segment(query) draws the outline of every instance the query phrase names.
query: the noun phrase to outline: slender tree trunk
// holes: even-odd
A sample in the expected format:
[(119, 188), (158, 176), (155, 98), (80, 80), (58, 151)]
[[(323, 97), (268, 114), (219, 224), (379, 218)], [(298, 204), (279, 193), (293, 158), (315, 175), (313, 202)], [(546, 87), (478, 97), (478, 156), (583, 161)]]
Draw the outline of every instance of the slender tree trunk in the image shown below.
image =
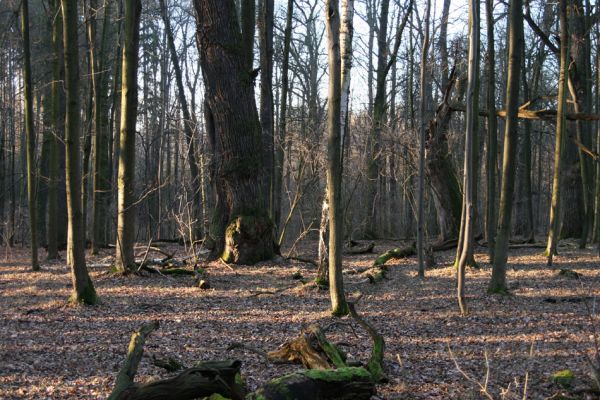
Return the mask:
[(367, 237), (374, 238), (378, 237), (380, 232), (378, 218), (380, 212), (378, 198), (383, 194), (378, 191), (378, 184), (380, 180), (381, 166), (380, 154), (382, 125), (384, 124), (385, 108), (386, 85), (387, 43), (387, 32), (389, 8), (389, 0), (382, 0), (380, 6), (379, 30), (377, 35), (378, 49), (376, 83), (376, 88), (373, 109), (373, 121), (368, 139), (367, 182), (367, 204), (369, 208), (368, 212), (366, 232)]
[(38, 259), (38, 254), (36, 202), (35, 151), (35, 136), (32, 87), (31, 68), (31, 58), (29, 28), (29, 11), (28, 0), (22, 0), (21, 7), (21, 24), (23, 40), (23, 50), (24, 56), (23, 69), (24, 97), (26, 142), (27, 150), (27, 187), (30, 229), (31, 263), (32, 270), (36, 271), (40, 270)]
[(259, 0), (259, 11), (260, 17), (258, 21), (260, 56), (260, 78), (261, 82), (260, 91), (260, 120), (262, 133), (263, 149), (263, 163), (265, 171), (264, 178), (264, 193), (268, 195), (269, 214), (272, 219), (274, 215), (274, 152), (274, 128), (273, 87), (272, 83), (273, 75), (273, 42), (274, 4), (273, 0)]
[(179, 98), (179, 102), (181, 106), (184, 119), (184, 131), (188, 149), (187, 158), (190, 172), (193, 196), (192, 205), (193, 224), (192, 228), (193, 236), (193, 240), (199, 240), (202, 236), (202, 195), (200, 174), (196, 157), (194, 134), (195, 128), (185, 95), (180, 65), (170, 24), (167, 7), (164, 0), (160, 0), (161, 12), (166, 32), (168, 45), (177, 85)]
[(78, 23), (77, 3), (67, 0), (62, 0), (63, 34), (66, 95), (65, 145), (66, 149), (66, 182), (68, 221), (68, 258), (72, 273), (73, 290), (69, 301), (75, 303), (96, 304), (97, 296), (86, 266), (84, 235), (81, 208), (80, 131), (79, 72), (79, 52), (77, 27)]
[(552, 194), (550, 212), (550, 224), (546, 249), (547, 261), (548, 266), (552, 266), (553, 256), (556, 252), (560, 225), (561, 175), (561, 167), (563, 155), (563, 148), (565, 140), (567, 125), (566, 116), (567, 106), (566, 102), (569, 61), (569, 53), (567, 19), (568, 0), (560, 0), (559, 5), (560, 31), (561, 44), (560, 53), (560, 69), (556, 133), (554, 167), (552, 186)]
[(426, 120), (426, 89), (425, 91), (426, 84), (427, 66), (429, 47), (429, 20), (430, 16), (431, 0), (427, 0), (424, 21), (425, 28), (421, 53), (420, 91), (420, 126), (419, 149), (419, 156), (417, 206), (417, 242), (418, 264), (418, 271), (419, 277), (424, 277), (425, 273), (424, 250), (425, 243), (424, 242), (425, 216), (424, 210), (425, 160)]
[(330, 294), (333, 314), (339, 316), (347, 314), (348, 308), (345, 298), (342, 273), (342, 246), (343, 224), (341, 204), (341, 184), (342, 177), (341, 154), (341, 77), (340, 32), (340, 22), (339, 5), (337, 0), (326, 0), (326, 20), (328, 43), (329, 84), (328, 97), (328, 145), (327, 192), (329, 196), (330, 219), (329, 224), (329, 274)]
[(486, 0), (487, 49), (487, 60), (486, 64), (487, 86), (486, 100), (488, 112), (487, 125), (487, 156), (486, 171), (487, 175), (486, 198), (487, 202), (486, 209), (486, 238), (488, 245), (488, 253), (490, 262), (493, 262), (495, 245), (495, 231), (497, 224), (496, 199), (497, 144), (497, 122), (496, 118), (495, 69), (495, 48), (494, 27), (493, 0)]
[(286, 137), (287, 125), (288, 92), (289, 90), (289, 59), (292, 34), (293, 0), (288, 0), (287, 4), (286, 21), (283, 43), (283, 57), (281, 71), (281, 103), (279, 111), (279, 119), (277, 140), (275, 144), (274, 181), (273, 222), (278, 230), (281, 220), (281, 209), (282, 187), (284, 164), (284, 149)]
[(123, 53), (122, 58), (120, 144), (118, 176), (117, 227), (116, 260), (117, 269), (123, 272), (132, 271), (135, 267), (134, 251), (135, 231), (135, 144), (138, 96), (137, 79), (140, 19), (142, 5), (140, 0), (124, 0), (124, 15), (125, 19)]
[(509, 36), (508, 71), (506, 95), (506, 108), (507, 112), (505, 125), (502, 179), (500, 198), (498, 228), (497, 227), (495, 254), (491, 280), (488, 288), (488, 292), (499, 293), (507, 292), (506, 279), (506, 265), (508, 257), (508, 246), (509, 242), (515, 174), (515, 157), (517, 148), (518, 130), (519, 85), (522, 62), (521, 63), (523, 40), (523, 0), (511, 0), (509, 7)]
[(463, 194), (463, 215), (464, 224), (461, 230), (462, 246), (458, 260), (457, 283), (457, 297), (461, 314), (466, 315), (467, 307), (464, 296), (464, 284), (466, 267), (473, 250), (474, 204), (473, 200), (474, 194), (473, 186), (475, 182), (473, 161), (475, 149), (474, 144), (476, 132), (478, 125), (478, 117), (480, 38), (480, 11), (479, 0), (469, 0), (469, 46), (468, 69), (468, 83), (466, 103), (466, 122)]
[(110, 192), (111, 175), (109, 157), (109, 147), (108, 130), (109, 118), (107, 104), (108, 79), (105, 71), (105, 49), (110, 20), (111, 1), (105, 2), (103, 25), (98, 50), (96, 50), (96, 31), (98, 7), (96, 0), (90, 0), (91, 15), (93, 17), (89, 25), (90, 59), (92, 71), (92, 80), (94, 95), (94, 125), (92, 179), (92, 253), (96, 255), (101, 247), (106, 247), (108, 243), (108, 212), (111, 193)]

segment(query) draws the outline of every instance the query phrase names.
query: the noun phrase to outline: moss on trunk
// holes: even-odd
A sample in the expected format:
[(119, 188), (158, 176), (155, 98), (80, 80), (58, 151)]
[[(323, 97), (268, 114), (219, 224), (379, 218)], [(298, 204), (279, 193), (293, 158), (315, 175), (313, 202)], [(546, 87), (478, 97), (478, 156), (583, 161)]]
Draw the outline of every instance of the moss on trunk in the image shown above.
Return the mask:
[(261, 261), (267, 260), (272, 258), (274, 254), (274, 244), (272, 238), (273, 225), (269, 217), (260, 213), (247, 213), (236, 216), (232, 219), (227, 228), (225, 234), (225, 248), (221, 257), (226, 263), (245, 264), (251, 265)]

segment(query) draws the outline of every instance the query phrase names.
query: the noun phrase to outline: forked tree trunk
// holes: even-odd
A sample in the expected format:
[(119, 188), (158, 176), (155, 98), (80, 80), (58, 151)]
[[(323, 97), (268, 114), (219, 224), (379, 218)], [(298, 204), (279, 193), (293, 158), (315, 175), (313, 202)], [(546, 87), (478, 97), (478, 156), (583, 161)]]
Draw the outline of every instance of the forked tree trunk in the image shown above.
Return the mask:
[(217, 170), (218, 178), (223, 184), (223, 191), (226, 197), (226, 210), (224, 214), (228, 216), (224, 247), (221, 257), (224, 261), (241, 264), (251, 264), (271, 258), (274, 252), (273, 226), (268, 214), (268, 195), (260, 184), (264, 173), (261, 130), (254, 98), (254, 77), (244, 58), (245, 53), (240, 34), (233, 0), (195, 0), (195, 4), (199, 35), (198, 39), (201, 62), (206, 88), (206, 102), (213, 124), (216, 147), (220, 149), (220, 157), (222, 164)]
[(62, 0), (63, 31), (65, 74), (66, 96), (65, 146), (66, 150), (66, 184), (68, 219), (67, 257), (71, 268), (73, 289), (70, 301), (76, 303), (96, 304), (97, 296), (87, 270), (85, 258), (84, 237), (81, 208), (80, 134), (79, 73), (79, 52), (77, 26), (78, 16), (76, 3), (68, 0)]
[(138, 99), (137, 73), (138, 65), (139, 33), (141, 10), (141, 0), (125, 0), (124, 5), (124, 40), (122, 60), (120, 141), (118, 177), (117, 224), (116, 264), (119, 271), (124, 272), (133, 271), (135, 267), (134, 251), (135, 231), (135, 154), (136, 150), (135, 143)]
[(507, 112), (505, 126), (501, 193), (499, 209), (499, 217), (496, 238), (496, 245), (492, 276), (488, 288), (488, 292), (507, 292), (506, 279), (506, 266), (508, 255), (508, 248), (510, 233), (515, 174), (515, 158), (517, 147), (518, 129), (519, 85), (522, 63), (523, 29), (522, 0), (511, 0), (509, 7), (509, 24), (510, 28), (509, 43), (509, 56), (506, 96), (506, 108)]

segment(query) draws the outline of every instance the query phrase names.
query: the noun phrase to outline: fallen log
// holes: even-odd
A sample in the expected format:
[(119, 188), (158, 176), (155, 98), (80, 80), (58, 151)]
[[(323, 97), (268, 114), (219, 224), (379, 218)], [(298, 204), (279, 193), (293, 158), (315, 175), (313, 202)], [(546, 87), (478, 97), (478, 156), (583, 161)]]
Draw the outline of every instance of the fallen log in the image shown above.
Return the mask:
[(368, 371), (361, 367), (346, 367), (333, 370), (309, 370), (298, 372), (271, 380), (263, 387), (246, 397), (247, 400), (286, 400), (290, 399), (299, 400), (368, 400), (375, 392), (375, 386)]
[(388, 251), (384, 253), (377, 257), (373, 264), (373, 267), (383, 267), (389, 260), (394, 259), (400, 259), (409, 257), (416, 254), (416, 250), (414, 245), (410, 245), (410, 246), (402, 248), (396, 248)]
[[(357, 243), (351, 246), (346, 246), (344, 249), (343, 253), (345, 254), (352, 255), (356, 255), (373, 253), (374, 248), (375, 246), (375, 242), (371, 242), (365, 245), (361, 245)], [(352, 242), (350, 243), (354, 243), (356, 242)]]

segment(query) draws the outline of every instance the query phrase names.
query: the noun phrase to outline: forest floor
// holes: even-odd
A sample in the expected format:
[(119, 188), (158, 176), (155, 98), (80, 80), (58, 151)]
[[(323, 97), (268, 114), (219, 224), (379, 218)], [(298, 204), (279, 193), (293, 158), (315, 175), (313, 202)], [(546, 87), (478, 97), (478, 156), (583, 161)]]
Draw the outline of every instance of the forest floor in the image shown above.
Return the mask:
[[(71, 307), (64, 305), (70, 290), (70, 272), (63, 262), (44, 263), (42, 272), (29, 272), (26, 251), (2, 248), (0, 258), (0, 399), (94, 399), (107, 398), (126, 352), (131, 333), (147, 320), (160, 320), (160, 328), (150, 336), (138, 375), (140, 381), (164, 377), (167, 373), (151, 364), (150, 356), (174, 357), (187, 365), (199, 360), (242, 359), (242, 372), (251, 390), (269, 379), (301, 368), (297, 365), (270, 364), (259, 355), (242, 349), (226, 350), (231, 342), (241, 342), (258, 349), (272, 350), (298, 334), (303, 326), (314, 323), (329, 327), (327, 334), (331, 342), (343, 342), (350, 359), (368, 360), (371, 344), (368, 334), (352, 322), (330, 325), (335, 319), (329, 315), (329, 293), (291, 278), (298, 270), (307, 281), (314, 278), (316, 270), (312, 264), (286, 260), (231, 267), (218, 262), (205, 265), (211, 289), (203, 290), (193, 286), (191, 277), (138, 276), (118, 277), (107, 272), (107, 267), (92, 265), (110, 262), (110, 251), (87, 260), (102, 304), (90, 307)], [(530, 399), (559, 398), (559, 393), (582, 399), (596, 398), (583, 393), (590, 383), (585, 353), (592, 354), (595, 328), (600, 333), (600, 319), (597, 299), (600, 295), (600, 261), (591, 249), (579, 250), (573, 245), (561, 248), (553, 269), (547, 268), (540, 249), (511, 250), (508, 275), (511, 295), (488, 295), (485, 288), (492, 272), (483, 248), (479, 248), (476, 257), (481, 269), (468, 269), (466, 289), (470, 314), (464, 318), (458, 313), (452, 264), (454, 251), (436, 253), (438, 267), (428, 270), (424, 281), (416, 277), (416, 258), (390, 261), (386, 280), (376, 284), (365, 283), (357, 275), (345, 275), (348, 295), (363, 294), (356, 310), (380, 331), (386, 340), (385, 367), (391, 383), (379, 385), (376, 399), (484, 399), (476, 382), (484, 383), (488, 372), (488, 389), (493, 399)], [(550, 380), (553, 373), (569, 368), (576, 376), (570, 390), (563, 390)], [(369, 266), (376, 255), (344, 256), (345, 270)], [(579, 280), (558, 274), (560, 267), (578, 272)], [(393, 242), (376, 242), (377, 254), (393, 247)], [(177, 248), (179, 257), (185, 256), (183, 248)]]

